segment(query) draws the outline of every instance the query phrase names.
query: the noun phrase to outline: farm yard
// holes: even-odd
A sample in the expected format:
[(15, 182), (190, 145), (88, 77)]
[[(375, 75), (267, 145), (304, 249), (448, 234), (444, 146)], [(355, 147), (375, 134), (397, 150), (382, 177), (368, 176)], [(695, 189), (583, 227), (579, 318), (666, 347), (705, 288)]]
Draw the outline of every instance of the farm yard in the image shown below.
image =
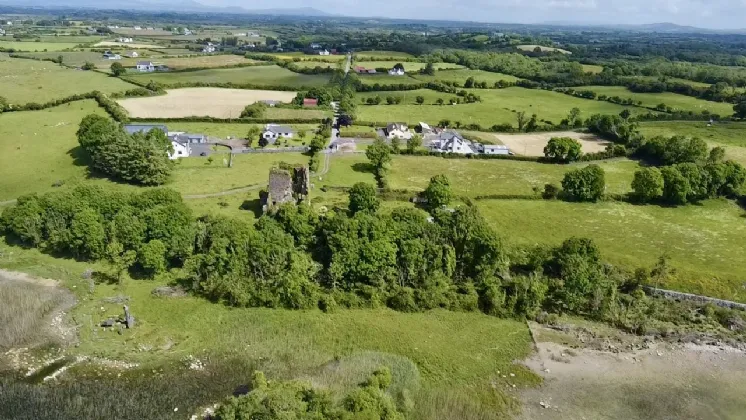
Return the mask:
[(642, 106), (654, 108), (660, 104), (664, 104), (676, 110), (698, 112), (707, 111), (713, 114), (724, 115), (729, 115), (733, 112), (731, 104), (708, 101), (700, 99), (668, 92), (660, 93), (635, 93), (628, 90), (627, 88), (619, 86), (584, 86), (574, 88), (577, 90), (588, 90), (609, 97), (617, 96), (623, 99), (630, 98), (636, 102), (642, 102)]
[(74, 70), (66, 68), (50, 62), (11, 58), (0, 53), (0, 92), (11, 104), (23, 104), (31, 102), (41, 103), (70, 96), (76, 94), (88, 93), (96, 90), (106, 93), (122, 92), (137, 87), (117, 78), (110, 77), (96, 72)]
[(181, 84), (248, 84), (258, 86), (284, 86), (301, 87), (322, 86), (328, 82), (329, 77), (324, 75), (307, 75), (295, 73), (275, 65), (267, 65), (238, 68), (222, 69), (213, 69), (185, 72), (146, 73), (140, 74), (129, 74), (123, 78), (143, 83), (147, 83), (152, 80), (166, 86)]
[(142, 118), (181, 118), (193, 116), (207, 116), (219, 118), (238, 118), (245, 106), (263, 100), (272, 100), (288, 103), (296, 96), (296, 92), (290, 92), (213, 88), (185, 88), (181, 89), (168, 90), (165, 96), (134, 98), (123, 99), (118, 101), (129, 113), (131, 117)]
[(551, 132), (528, 134), (516, 134), (512, 135), (494, 134), (498, 141), (510, 148), (510, 150), (517, 154), (529, 156), (544, 156), (544, 148), (552, 137), (568, 137), (577, 140), (581, 145), (583, 153), (594, 153), (603, 151), (611, 143), (603, 140), (593, 134), (567, 131), (569, 132)]

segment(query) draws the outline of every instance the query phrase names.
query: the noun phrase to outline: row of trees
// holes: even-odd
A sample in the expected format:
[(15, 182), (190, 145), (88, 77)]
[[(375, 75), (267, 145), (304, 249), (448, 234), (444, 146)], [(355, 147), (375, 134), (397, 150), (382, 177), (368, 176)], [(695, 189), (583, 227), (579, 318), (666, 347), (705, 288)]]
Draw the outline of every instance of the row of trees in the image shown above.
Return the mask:
[(127, 134), (119, 124), (106, 117), (96, 114), (90, 114), (81, 121), (77, 135), (80, 146), (89, 156), (91, 169), (123, 181), (146, 185), (162, 185), (169, 179), (174, 164), (169, 160), (169, 153), (173, 153), (173, 148), (170, 141), (162, 130), (154, 129), (146, 133), (139, 132), (131, 135)]
[(69, 255), (82, 260), (106, 260), (111, 263), (114, 276), (121, 280), (123, 272), (131, 267), (147, 275), (154, 275), (162, 272), (172, 265), (180, 266), (192, 252), (196, 229), (191, 211), (184, 203), (177, 192), (167, 189), (155, 189), (136, 194), (131, 194), (107, 190), (100, 187), (85, 185), (66, 191), (20, 197), (16, 205), (6, 209), (0, 218), (0, 229), (26, 244), (54, 254)]

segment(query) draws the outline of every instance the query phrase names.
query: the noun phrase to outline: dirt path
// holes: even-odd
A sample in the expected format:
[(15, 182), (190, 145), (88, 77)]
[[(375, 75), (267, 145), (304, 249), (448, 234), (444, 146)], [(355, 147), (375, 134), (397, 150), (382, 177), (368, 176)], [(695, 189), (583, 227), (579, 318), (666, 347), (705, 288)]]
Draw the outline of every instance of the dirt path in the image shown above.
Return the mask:
[[(520, 392), (523, 409), (522, 419), (572, 420), (589, 419), (610, 419), (629, 420), (666, 419), (741, 420), (746, 418), (746, 398), (742, 395), (746, 385), (746, 355), (741, 350), (725, 347), (688, 344), (654, 343), (645, 345), (641, 350), (620, 352), (591, 350), (587, 348), (570, 348), (554, 341), (562, 341), (561, 333), (534, 325), (537, 337), (553, 337), (548, 341), (537, 338), (538, 353), (525, 363), (545, 379), (543, 386)], [(574, 337), (565, 337), (572, 342)]]

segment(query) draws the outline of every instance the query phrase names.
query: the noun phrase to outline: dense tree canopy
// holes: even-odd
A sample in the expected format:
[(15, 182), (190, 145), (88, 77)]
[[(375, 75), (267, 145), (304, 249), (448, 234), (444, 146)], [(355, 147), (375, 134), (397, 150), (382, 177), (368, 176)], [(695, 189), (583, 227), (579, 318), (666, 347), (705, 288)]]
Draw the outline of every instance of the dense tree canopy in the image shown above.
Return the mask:
[(544, 148), (544, 155), (549, 161), (559, 163), (568, 163), (578, 160), (582, 155), (582, 149), (580, 143), (575, 139), (567, 137), (552, 137)]
[(566, 173), (562, 182), (563, 192), (567, 198), (576, 201), (597, 201), (603, 196), (605, 189), (605, 174), (603, 169), (597, 165), (589, 165), (581, 169), (571, 170)]

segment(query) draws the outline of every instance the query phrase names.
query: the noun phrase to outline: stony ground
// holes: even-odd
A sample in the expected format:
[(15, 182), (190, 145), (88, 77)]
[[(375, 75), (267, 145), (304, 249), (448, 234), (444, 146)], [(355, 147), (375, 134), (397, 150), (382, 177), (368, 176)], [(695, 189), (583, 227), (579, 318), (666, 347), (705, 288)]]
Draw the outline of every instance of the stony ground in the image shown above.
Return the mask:
[(520, 395), (523, 408), (522, 419), (572, 420), (593, 419), (625, 420), (672, 419), (732, 420), (746, 419), (746, 399), (743, 392), (746, 388), (746, 354), (740, 349), (719, 345), (680, 344), (649, 341), (631, 338), (627, 343), (612, 339), (588, 340), (575, 334), (559, 332), (533, 325), (538, 353), (525, 363), (544, 378), (544, 386), (523, 391)]

